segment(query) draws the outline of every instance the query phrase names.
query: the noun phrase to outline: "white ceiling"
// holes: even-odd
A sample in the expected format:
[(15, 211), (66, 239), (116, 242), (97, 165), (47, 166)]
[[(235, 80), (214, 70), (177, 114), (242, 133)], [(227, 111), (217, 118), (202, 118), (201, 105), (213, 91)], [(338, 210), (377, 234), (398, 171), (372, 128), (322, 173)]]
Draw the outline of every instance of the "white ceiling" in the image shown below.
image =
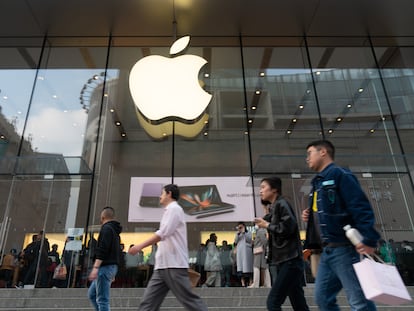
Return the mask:
[[(178, 26), (177, 35), (190, 34), (194, 36), (236, 36), (240, 34), (246, 36), (323, 36), (414, 36), (414, 30), (414, 1), (410, 0), (288, 0), (175, 0), (175, 14)], [(0, 37), (31, 36), (42, 36), (46, 33), (51, 36), (107, 36), (111, 33), (115, 36), (170, 36), (173, 32), (173, 0), (0, 0)]]

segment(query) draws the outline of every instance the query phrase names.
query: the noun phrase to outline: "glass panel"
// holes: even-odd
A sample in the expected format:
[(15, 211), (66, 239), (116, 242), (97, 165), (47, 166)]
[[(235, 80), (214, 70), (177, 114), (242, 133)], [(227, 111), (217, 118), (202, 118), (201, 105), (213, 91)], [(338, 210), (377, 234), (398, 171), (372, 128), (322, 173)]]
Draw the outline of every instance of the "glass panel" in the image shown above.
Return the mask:
[[(414, 125), (414, 106), (413, 102), (414, 96), (414, 60), (413, 55), (414, 51), (414, 47), (399, 47), (392, 44), (388, 46), (375, 47), (376, 56), (379, 60), (379, 64), (390, 104), (393, 112), (395, 121), (405, 154), (414, 155), (414, 146), (412, 137)], [(414, 165), (413, 161), (409, 161), (410, 165)]]
[(19, 147), (26, 151), (31, 149), (30, 142), (26, 141), (21, 145), (21, 139), (29, 107), (30, 99), (38, 65), (42, 43), (42, 39), (14, 38), (12, 45), (6, 40), (2, 40), (4, 46), (0, 43), (0, 110), (0, 157), (15, 156), (19, 151)]
[(306, 170), (303, 154), (307, 142), (319, 138), (321, 130), (312, 80), (311, 71), (307, 65), (305, 49), (297, 45), (297, 47), (248, 47), (243, 49), (245, 62), (248, 113), (254, 173), (296, 172)]
[[(6, 137), (1, 140), (0, 171), (2, 178), (0, 185), (3, 202), (1, 210), (2, 220), (0, 230), (1, 250), (3, 254), (14, 248), (19, 252), (29, 244), (32, 235), (44, 231), (51, 244), (56, 243), (61, 256), (70, 228), (79, 228), (83, 232), (87, 226), (91, 179), (91, 170), (94, 158), (85, 156), (93, 153), (91, 147), (88, 152), (84, 141), (96, 142), (97, 127), (87, 135), (88, 115), (90, 104), (87, 89), (98, 87), (103, 81), (102, 70), (88, 68), (105, 68), (106, 53), (107, 49), (80, 47), (79, 42), (68, 39), (60, 47), (52, 38), (48, 42), (57, 44), (54, 48), (45, 48), (41, 54), (41, 48), (31, 39), (27, 47), (16, 39), (16, 48), (0, 48), (3, 55), (9, 55), (9, 59), (2, 58), (0, 72), (2, 117), (1, 128)], [(49, 279), (51, 271), (47, 272), (48, 261), (47, 254), (34, 263), (30, 271), (27, 266), (22, 266), (17, 281), (38, 286), (52, 286)], [(55, 286), (81, 286), (81, 266), (86, 267), (81, 260), (87, 252), (82, 248), (83, 234), (79, 238), (80, 248), (71, 254), (67, 246), (64, 256), (68, 256), (69, 282)], [(42, 67), (47, 69), (37, 70), (37, 63), (42, 55)], [(72, 260), (78, 264), (71, 265)], [(79, 124), (82, 129), (76, 130)], [(101, 99), (103, 94), (101, 86)]]
[[(382, 86), (378, 71), (375, 67), (375, 62), (369, 47), (309, 47), (310, 53), (314, 70), (314, 74), (325, 137), (333, 141), (336, 145), (338, 154), (356, 154), (368, 156), (370, 161), (373, 156), (386, 154), (397, 155), (401, 153), (393, 124), (392, 118)], [(393, 157), (385, 157), (382, 166), (389, 166), (391, 170), (396, 170)]]
[[(72, 156), (79, 157), (85, 154), (85, 149), (88, 145), (86, 141), (93, 141), (97, 134), (97, 126), (92, 127), (89, 112), (91, 108), (91, 101), (96, 101), (92, 95), (95, 90), (100, 90), (99, 94), (94, 94), (98, 99), (98, 108), (103, 99), (102, 88), (105, 78), (105, 68), (107, 51), (107, 47), (79, 46), (79, 42), (68, 39), (64, 42), (52, 41), (52, 45), (45, 48), (41, 65), (42, 69), (38, 71), (34, 87), (34, 92), (26, 129), (24, 135), (25, 139), (30, 142), (34, 152), (40, 152), (44, 154), (60, 154), (64, 156)], [(22, 154), (30, 154), (31, 152), (23, 150)]]
[[(84, 281), (81, 276), (83, 267), (87, 268), (82, 261), (88, 259), (86, 250), (82, 248), (83, 234), (79, 234), (77, 246), (71, 249), (67, 243), (71, 239), (71, 229), (77, 228), (84, 233), (87, 216), (87, 206), (90, 189), (90, 180), (82, 178), (72, 179), (50, 175), (42, 176), (23, 176), (15, 177), (10, 185), (10, 197), (13, 199), (7, 202), (7, 216), (2, 224), (2, 252), (7, 253), (11, 249), (15, 249), (21, 258), (23, 264), (17, 272), (16, 283), (28, 287), (36, 283), (36, 287), (48, 287), (55, 286), (60, 287), (85, 286)], [(53, 259), (60, 260), (59, 256), (63, 257), (68, 268), (69, 277), (66, 281), (58, 282), (52, 279), (53, 272), (50, 268)], [(35, 253), (30, 252), (31, 247), (27, 248), (33, 236), (38, 235), (42, 230), (44, 239), (34, 238)], [(53, 244), (57, 245), (58, 257), (48, 259), (48, 253)], [(35, 252), (41, 249), (40, 255)], [(25, 249), (25, 253), (19, 253)]]

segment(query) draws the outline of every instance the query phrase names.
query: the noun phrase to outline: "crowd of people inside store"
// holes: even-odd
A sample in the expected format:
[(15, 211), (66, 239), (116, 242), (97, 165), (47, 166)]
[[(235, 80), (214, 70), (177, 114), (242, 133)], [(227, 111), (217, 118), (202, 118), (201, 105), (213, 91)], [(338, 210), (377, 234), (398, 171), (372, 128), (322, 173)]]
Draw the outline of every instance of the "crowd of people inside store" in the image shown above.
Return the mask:
[[(247, 226), (243, 221), (236, 225), (236, 235), (243, 230), (246, 236), (244, 241), (232, 241), (223, 240), (219, 243), (217, 233), (211, 233), (209, 239), (199, 245), (194, 261), (189, 264), (191, 268), (201, 274), (196, 286), (201, 287), (270, 287), (272, 280), (267, 260), (268, 252), (268, 236), (265, 230)], [(36, 287), (82, 287), (81, 270), (82, 252), (64, 251), (59, 251), (57, 243), (50, 246), (48, 240), (42, 232), (33, 236), (32, 241), (20, 253), (15, 249), (10, 250), (2, 256), (2, 262), (0, 268), (0, 287), (7, 288), (29, 286), (34, 284), (37, 270)], [(154, 245), (146, 257), (142, 251), (134, 256), (123, 250), (124, 259), (121, 265), (115, 281), (112, 287), (145, 287), (151, 276), (154, 267), (157, 245)], [(406, 285), (414, 285), (414, 243), (406, 240), (397, 242), (392, 239), (386, 241), (381, 239), (375, 253), (385, 262), (396, 265)], [(308, 283), (314, 283), (314, 278), (311, 272), (311, 263), (305, 254), (305, 278)], [(54, 278), (55, 269), (62, 263), (66, 266), (66, 274), (62, 279)]]

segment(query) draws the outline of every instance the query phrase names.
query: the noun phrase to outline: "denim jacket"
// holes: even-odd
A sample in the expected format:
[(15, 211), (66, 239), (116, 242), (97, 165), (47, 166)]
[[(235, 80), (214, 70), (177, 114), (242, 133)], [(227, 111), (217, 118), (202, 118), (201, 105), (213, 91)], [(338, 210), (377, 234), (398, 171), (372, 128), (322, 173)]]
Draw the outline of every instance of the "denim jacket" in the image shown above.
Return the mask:
[(367, 197), (363, 191), (356, 177), (348, 170), (331, 163), (323, 171), (318, 173), (312, 180), (312, 190), (309, 197), (309, 205), (312, 212), (313, 196), (317, 192), (317, 213), (320, 230), (321, 239), (323, 243), (345, 243), (349, 242), (342, 227), (348, 224), (354, 228), (358, 229), (363, 237), (362, 243), (371, 247), (376, 247), (380, 236), (374, 227), (375, 223), (375, 217), (370, 203)]

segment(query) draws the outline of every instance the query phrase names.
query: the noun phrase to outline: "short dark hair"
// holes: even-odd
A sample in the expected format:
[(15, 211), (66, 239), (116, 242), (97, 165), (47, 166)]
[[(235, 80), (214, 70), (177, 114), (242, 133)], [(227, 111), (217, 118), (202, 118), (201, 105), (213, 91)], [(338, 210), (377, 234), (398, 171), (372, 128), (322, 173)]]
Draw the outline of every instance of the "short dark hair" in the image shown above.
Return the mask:
[(245, 223), (246, 222), (240, 221), (238, 222), (238, 226), (241, 225), (244, 227), (246, 232), (248, 232), (247, 227)]
[(165, 185), (163, 188), (166, 193), (171, 193), (171, 198), (177, 201), (178, 201), (180, 194), (180, 192), (178, 186), (174, 184), (167, 184), (169, 185)]
[(280, 195), (281, 193), (282, 195), (282, 182), (280, 178), (275, 176), (271, 177), (266, 177), (261, 180), (261, 182), (265, 182), (269, 185), (271, 189), (276, 189)]
[(108, 206), (107, 206), (102, 209), (102, 210), (104, 213), (104, 217), (107, 219), (114, 219), (115, 215), (115, 211), (112, 207)]
[(330, 141), (326, 140), (317, 140), (308, 144), (306, 148), (307, 149), (312, 146), (319, 150), (322, 147), (326, 149), (328, 154), (332, 159), (333, 160), (335, 156), (335, 148), (333, 144)]

